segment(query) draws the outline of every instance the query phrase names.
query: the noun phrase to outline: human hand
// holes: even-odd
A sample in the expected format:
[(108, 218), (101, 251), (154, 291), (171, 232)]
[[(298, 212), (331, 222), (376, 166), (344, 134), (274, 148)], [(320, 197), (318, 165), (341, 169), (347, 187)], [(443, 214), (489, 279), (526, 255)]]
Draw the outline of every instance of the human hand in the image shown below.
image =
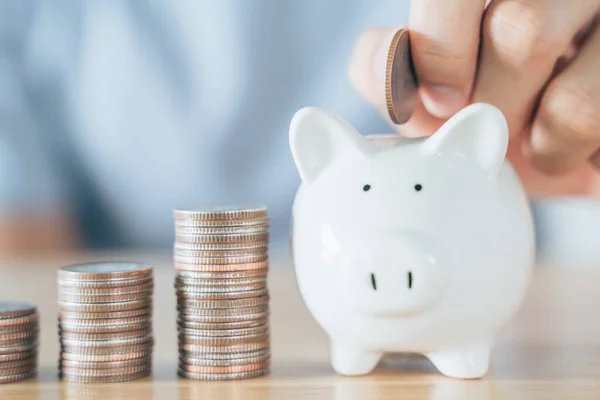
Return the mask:
[[(430, 135), (449, 117), (471, 102), (487, 102), (500, 108), (506, 116), (511, 136), (509, 155), (531, 194), (600, 192), (597, 181), (600, 159), (600, 0), (493, 0), (488, 6), (486, 0), (455, 0), (451, 1), (418, 0), (411, 2), (409, 25), (413, 58), (420, 85), (418, 103), (411, 120), (399, 128), (408, 136)], [(385, 62), (390, 41), (396, 29), (369, 30), (359, 41), (350, 64), (350, 77), (357, 90), (386, 115), (384, 88)]]

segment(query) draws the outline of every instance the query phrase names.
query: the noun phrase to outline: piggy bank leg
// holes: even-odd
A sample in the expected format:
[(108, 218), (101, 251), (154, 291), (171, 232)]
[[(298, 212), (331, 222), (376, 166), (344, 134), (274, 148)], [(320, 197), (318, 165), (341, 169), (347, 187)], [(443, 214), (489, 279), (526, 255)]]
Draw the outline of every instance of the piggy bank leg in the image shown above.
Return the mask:
[(357, 375), (365, 375), (372, 371), (378, 363), (382, 356), (383, 353), (362, 349), (355, 344), (336, 342), (332, 342), (331, 347), (331, 357), (332, 365), (336, 372), (342, 375), (352, 376)]
[(427, 354), (427, 356), (441, 373), (449, 377), (467, 379), (479, 378), (486, 374), (489, 366), (490, 350), (490, 341), (479, 341), (460, 348), (446, 350)]

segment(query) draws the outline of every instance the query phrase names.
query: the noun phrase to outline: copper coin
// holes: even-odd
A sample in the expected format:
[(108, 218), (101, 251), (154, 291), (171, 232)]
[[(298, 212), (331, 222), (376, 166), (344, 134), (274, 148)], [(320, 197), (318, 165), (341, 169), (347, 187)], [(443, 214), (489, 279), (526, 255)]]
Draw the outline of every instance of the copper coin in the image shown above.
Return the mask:
[(38, 314), (31, 314), (29, 315), (11, 318), (0, 319), (0, 331), (3, 331), (5, 327), (11, 326), (36, 324), (38, 321)]
[(249, 270), (260, 270), (268, 268), (269, 264), (268, 261), (260, 261), (262, 262), (248, 263), (239, 264), (217, 265), (219, 264), (201, 265), (180, 263), (180, 262), (175, 263), (175, 267), (177, 271), (185, 271), (208, 272), (227, 272)]
[(265, 294), (265, 296), (249, 298), (228, 300), (212, 300), (210, 299), (204, 300), (181, 298), (177, 298), (177, 304), (184, 307), (191, 308), (207, 308), (211, 309), (216, 308), (227, 308), (246, 307), (267, 305), (269, 302), (269, 296)]
[(149, 318), (145, 316), (135, 316), (135, 317), (103, 319), (77, 320), (78, 319), (70, 320), (72, 319), (59, 318), (59, 322), (60, 322), (62, 326), (70, 326), (75, 325), (83, 327), (100, 327), (109, 326), (126, 325), (143, 323), (147, 323), (151, 322)]
[(124, 311), (102, 312), (98, 312), (94, 313), (86, 312), (82, 312), (60, 311), (60, 317), (64, 319), (83, 319), (90, 320), (99, 319), (120, 318), (124, 318), (140, 316), (144, 316), (150, 318), (152, 314), (152, 307), (146, 307), (137, 309)]
[(173, 258), (175, 263), (189, 264), (200, 265), (220, 265), (241, 264), (261, 262), (268, 259), (268, 254), (252, 255), (243, 256), (221, 257), (188, 257), (180, 256), (175, 254)]
[(204, 329), (213, 329), (217, 330), (247, 328), (254, 327), (265, 324), (269, 322), (268, 313), (265, 313), (264, 317), (255, 319), (253, 318), (249, 318), (245, 320), (233, 321), (224, 319), (223, 321), (194, 321), (177, 319), (177, 325), (183, 328)]
[(118, 340), (122, 339), (135, 338), (143, 336), (150, 334), (149, 329), (144, 329), (140, 330), (136, 330), (119, 332), (97, 333), (84, 333), (68, 332), (59, 330), (59, 334), (62, 339), (82, 340), (87, 341), (97, 341)]
[(232, 207), (226, 206), (220, 206), (216, 207), (211, 207), (201, 210), (175, 209), (173, 212), (174, 221), (190, 220), (199, 221), (226, 220), (249, 219), (263, 218), (267, 216), (267, 208), (263, 206), (236, 206)]
[(103, 347), (124, 346), (140, 344), (147, 344), (153, 341), (153, 335), (150, 333), (147, 334), (139, 337), (123, 339), (105, 340), (100, 341), (90, 340), (77, 340), (61, 338), (60, 343), (66, 346), (89, 347)]
[(112, 288), (122, 288), (130, 286), (150, 285), (153, 284), (153, 277), (151, 276), (138, 278), (103, 281), (76, 280), (60, 279), (58, 281), (59, 288), (97, 288), (101, 289)]
[(28, 345), (33, 343), (37, 343), (37, 335), (32, 335), (32, 336), (24, 338), (9, 339), (1, 340), (0, 341), (0, 348), (15, 346)]
[(265, 331), (257, 334), (250, 335), (223, 337), (193, 336), (189, 334), (178, 335), (179, 342), (181, 346), (191, 345), (214, 346), (226, 346), (246, 344), (257, 343), (264, 343), (270, 341), (269, 332)]
[(387, 109), (391, 120), (396, 124), (402, 124), (408, 121), (414, 110), (417, 102), (418, 88), (417, 78), (412, 59), (410, 47), (410, 38), (409, 31), (405, 29), (401, 29), (394, 35), (389, 49), (386, 67), (385, 89)]
[(149, 331), (152, 327), (151, 321), (147, 321), (140, 323), (124, 324), (101, 326), (89, 326), (74, 324), (60, 324), (60, 328), (62, 331), (84, 333), (97, 333), (120, 332), (134, 330), (148, 329)]
[(241, 340), (245, 338), (254, 337), (258, 335), (265, 335), (269, 334), (269, 324), (263, 324), (258, 326), (233, 329), (204, 329), (193, 327), (186, 327), (178, 326), (177, 329), (180, 340), (185, 343), (200, 342), (206, 338)]
[(177, 319), (177, 326), (181, 328), (195, 329), (198, 330), (221, 331), (227, 331), (232, 333), (238, 329), (242, 329), (257, 328), (264, 325), (268, 325), (268, 318), (263, 318), (261, 319), (250, 319), (245, 321), (227, 322), (218, 323), (212, 322), (207, 323), (203, 322), (188, 321)]
[(193, 365), (210, 365), (205, 363), (215, 362), (218, 363), (225, 363), (240, 364), (245, 363), (248, 359), (264, 357), (270, 357), (270, 349), (267, 347), (264, 348), (242, 352), (237, 351), (231, 352), (204, 352), (196, 353), (185, 351), (180, 351), (179, 356), (180, 362), (184, 362)]
[[(180, 355), (179, 359), (180, 363), (191, 365), (206, 366), (224, 366), (245, 365), (263, 362), (268, 359), (270, 359), (270, 352), (267, 350), (260, 350), (256, 352), (249, 353), (239, 358), (229, 358), (223, 359), (219, 358), (213, 359), (209, 357), (195, 358)], [(217, 356), (221, 356), (223, 354), (217, 354)]]
[(19, 317), (23, 317), (37, 312), (36, 306), (34, 304), (26, 302), (20, 302), (0, 301), (0, 319), (10, 318), (11, 319)]
[(38, 332), (37, 325), (36, 327), (22, 331), (6, 332), (0, 332), (0, 344), (6, 341), (19, 340), (29, 340), (32, 338), (37, 336)]
[(38, 321), (30, 323), (15, 325), (9, 325), (1, 327), (0, 328), (2, 334), (13, 334), (23, 332), (28, 332), (33, 331), (38, 329)]
[(175, 279), (205, 279), (216, 280), (220, 279), (225, 280), (234, 279), (257, 278), (266, 278), (268, 270), (266, 269), (253, 269), (255, 270), (235, 271), (187, 271), (178, 271)]
[(125, 262), (96, 262), (67, 266), (60, 268), (58, 275), (59, 279), (82, 280), (89, 280), (93, 281), (106, 280), (117, 280), (139, 278), (152, 276), (153, 271), (153, 267), (149, 265), (145, 264)]
[(208, 326), (211, 325), (221, 325), (234, 326), (234, 324), (241, 324), (252, 323), (259, 321), (267, 320), (269, 316), (269, 312), (268, 308), (263, 311), (255, 313), (249, 314), (230, 315), (218, 316), (211, 315), (179, 314), (177, 321), (185, 324), (194, 323)]
[(6, 376), (15, 375), (28, 372), (36, 368), (37, 363), (30, 363), (22, 365), (18, 366), (12, 367), (7, 367), (3, 366), (0, 370), (0, 376)]
[(16, 360), (26, 359), (27, 358), (36, 357), (37, 355), (36, 349), (35, 348), (27, 351), (18, 352), (14, 353), (0, 354), (0, 362), (2, 363), (11, 361)]
[(113, 375), (101, 376), (77, 375), (73, 374), (60, 374), (60, 378), (65, 381), (80, 383), (113, 383), (131, 381), (141, 379), (150, 376), (152, 372), (151, 369), (148, 369), (143, 371), (130, 374)]
[(152, 298), (144, 298), (144, 299), (132, 301), (128, 301), (105, 303), (82, 303), (59, 301), (59, 305), (63, 311), (86, 312), (101, 312), (124, 311), (152, 306)]
[(205, 235), (183, 234), (176, 233), (175, 237), (176, 241), (186, 243), (200, 243), (204, 244), (213, 243), (241, 243), (261, 241), (266, 241), (270, 238), (268, 232), (254, 232), (256, 233), (238, 234)]
[(61, 351), (65, 353), (87, 355), (111, 355), (135, 352), (152, 351), (153, 347), (153, 342), (149, 342), (144, 344), (129, 345), (123, 346), (97, 347), (85, 347), (69, 346), (61, 345)]
[(226, 374), (211, 374), (191, 372), (178, 369), (178, 375), (185, 378), (199, 380), (217, 381), (222, 380), (237, 380), (254, 378), (265, 375), (269, 373), (269, 368), (264, 368), (266, 369), (261, 369), (247, 372)]
[(143, 292), (136, 293), (117, 295), (96, 295), (92, 296), (80, 295), (71, 295), (59, 293), (58, 298), (60, 302), (83, 303), (87, 304), (108, 303), (113, 303), (130, 301), (143, 300), (141, 299), (151, 298), (152, 293)]
[(153, 350), (149, 349), (147, 350), (134, 352), (122, 353), (103, 355), (98, 355), (82, 354), (62, 352), (60, 354), (60, 358), (67, 360), (86, 362), (110, 362), (130, 360), (135, 359), (147, 357), (151, 356)]
[(0, 377), (0, 384), (11, 383), (22, 381), (31, 378), (35, 376), (37, 371), (35, 369), (27, 372), (22, 373), (13, 375), (1, 376)]
[[(6, 361), (2, 361), (0, 365), (2, 369), (10, 368), (14, 368), (18, 367), (27, 366), (31, 369), (37, 367), (37, 356), (33, 356), (29, 357), (15, 360)], [(6, 375), (1, 369), (0, 370), (0, 375)]]
[(97, 369), (103, 369), (107, 370), (145, 365), (152, 365), (152, 359), (150, 356), (131, 360), (122, 361), (104, 362), (85, 362), (59, 359), (59, 367), (62, 368), (68, 367), (73, 368), (77, 368), (82, 370)]
[(80, 296), (108, 296), (123, 295), (139, 293), (152, 294), (154, 286), (151, 282), (150, 284), (131, 286), (127, 286), (119, 288), (92, 288), (70, 287), (62, 287), (58, 290), (61, 295)]

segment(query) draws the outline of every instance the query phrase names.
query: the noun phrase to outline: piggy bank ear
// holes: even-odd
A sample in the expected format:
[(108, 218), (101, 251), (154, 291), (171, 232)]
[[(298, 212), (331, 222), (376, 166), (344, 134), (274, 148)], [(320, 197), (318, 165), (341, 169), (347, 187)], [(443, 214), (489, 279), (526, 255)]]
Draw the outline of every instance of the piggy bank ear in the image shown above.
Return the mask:
[(451, 154), (472, 160), (489, 175), (493, 175), (499, 172), (503, 164), (506, 154), (509, 136), (507, 123), (504, 116), (500, 110), (491, 105), (483, 103), (476, 103), (464, 108), (447, 121), (436, 133), (426, 140), (426, 148), (437, 154)]
[(290, 145), (292, 154), (302, 180), (307, 183), (314, 181), (334, 160), (349, 157), (360, 157), (366, 150), (366, 140), (349, 124), (337, 115), (322, 109), (314, 107), (307, 107), (298, 111), (293, 118), (290, 125)]

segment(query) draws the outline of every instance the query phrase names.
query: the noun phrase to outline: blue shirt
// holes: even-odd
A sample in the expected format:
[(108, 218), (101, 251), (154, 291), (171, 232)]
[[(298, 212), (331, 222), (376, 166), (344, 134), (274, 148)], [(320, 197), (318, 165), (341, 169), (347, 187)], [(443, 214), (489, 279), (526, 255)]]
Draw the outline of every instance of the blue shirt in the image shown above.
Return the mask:
[(359, 35), (370, 27), (397, 26), (407, 21), (408, 1), (314, 0), (109, 1), (105, 0), (65, 1), (0, 0), (0, 213), (8, 213), (68, 207), (90, 247), (168, 248), (173, 240), (172, 208), (230, 204), (265, 204), (270, 211), (273, 246), (287, 245), (291, 206), (299, 180), (288, 146), (288, 126), (294, 112), (307, 105), (320, 106), (337, 112), (364, 133), (392, 131), (381, 116), (354, 91), (347, 77), (348, 62)]

